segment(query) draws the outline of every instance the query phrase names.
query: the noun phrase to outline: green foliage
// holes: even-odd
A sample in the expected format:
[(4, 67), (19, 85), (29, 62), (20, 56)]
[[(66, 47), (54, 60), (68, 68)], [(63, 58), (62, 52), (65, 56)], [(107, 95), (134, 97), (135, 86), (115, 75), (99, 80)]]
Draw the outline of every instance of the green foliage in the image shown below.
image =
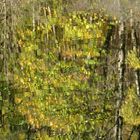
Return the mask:
[(127, 57), (128, 63), (130, 66), (131, 67), (135, 69), (140, 69), (140, 59), (138, 58), (136, 50), (133, 50), (129, 52), (128, 55), (128, 59)]
[[(85, 139), (89, 140), (104, 136), (108, 127), (108, 122), (112, 121), (115, 113), (114, 106), (114, 87), (107, 87), (107, 81), (111, 85), (115, 78), (106, 79), (102, 72), (104, 68), (102, 68), (107, 56), (104, 46), (107, 32), (110, 26), (115, 26), (116, 21), (112, 21), (108, 23), (108, 17), (104, 15), (104, 18), (100, 13), (84, 12), (75, 12), (63, 13), (63, 0), (33, 1), (27, 1), (22, 6), (21, 8), (24, 14), (20, 18), (19, 24), (15, 25), (14, 36), (16, 42), (15, 47), (12, 51), (6, 64), (8, 70), (4, 76), (4, 80), (7, 80), (5, 85), (0, 86), (0, 92), (4, 93), (0, 96), (2, 115), (9, 116), (4, 118), (4, 127), (6, 127), (8, 131), (2, 133), (6, 137), (10, 137), (10, 133), (20, 131), (19, 135), (14, 134), (20, 139), (27, 139), (28, 136), (44, 140), (70, 139)], [(30, 12), (34, 8), (35, 12), (34, 13)], [(33, 25), (34, 21), (35, 23), (35, 31)]]
[(140, 123), (140, 110), (139, 112), (140, 107), (138, 95), (136, 95), (135, 90), (135, 88), (133, 87), (128, 89), (126, 98), (122, 106), (122, 115), (126, 123), (131, 125), (134, 126), (138, 126)]
[[(94, 68), (94, 65), (99, 65), (96, 58), (100, 56), (99, 52), (100, 50), (97, 46), (102, 45), (105, 39), (103, 30), (102, 30), (105, 26), (105, 21), (101, 21), (98, 19), (93, 25), (84, 15), (80, 15), (77, 13), (72, 13), (69, 15), (60, 17), (59, 15), (53, 13), (52, 17), (48, 16), (48, 20), (47, 24), (42, 24), (36, 27), (36, 32), (32, 31), (32, 29), (28, 28), (23, 28), (18, 29), (17, 36), (18, 42), (21, 52), (18, 58), (16, 63), (17, 67), (15, 68), (14, 75), (14, 80), (18, 88), (23, 89), (22, 93), (15, 95), (15, 101), (17, 105), (17, 109), (19, 113), (25, 117), (26, 123), (32, 126), (32, 128), (39, 129), (44, 126), (49, 126), (56, 136), (61, 134), (63, 136), (67, 135), (67, 137), (88, 138), (93, 137), (92, 131), (103, 121), (103, 116), (107, 113), (100, 113), (100, 104), (94, 106), (94, 102), (98, 100), (98, 90), (93, 95), (94, 90), (93, 85), (91, 88), (88, 82), (93, 74), (90, 70)], [(59, 36), (62, 31), (63, 36)], [(96, 73), (96, 81), (98, 77)], [(46, 42), (43, 41), (46, 37)], [(60, 54), (61, 58), (58, 58)], [(90, 65), (91, 69), (88, 68)], [(97, 18), (95, 14), (95, 19)]]

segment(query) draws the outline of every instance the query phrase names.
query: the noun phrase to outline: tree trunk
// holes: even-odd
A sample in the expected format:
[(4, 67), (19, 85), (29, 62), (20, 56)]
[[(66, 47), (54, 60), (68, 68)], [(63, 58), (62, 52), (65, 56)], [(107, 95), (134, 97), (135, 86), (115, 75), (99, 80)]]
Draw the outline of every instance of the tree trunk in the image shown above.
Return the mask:
[[(139, 53), (139, 48), (140, 46), (138, 44), (138, 38), (136, 36), (135, 26), (132, 16), (133, 18), (133, 12), (131, 8), (131, 21), (130, 22), (132, 30), (131, 32), (131, 36), (133, 48), (133, 50), (137, 50), (136, 51), (137, 54), (136, 54), (139, 59), (140, 54)], [(135, 71), (135, 81), (137, 94), (140, 98), (140, 76), (139, 78), (140, 73), (138, 69), (136, 70)]]
[(2, 97), (2, 93), (0, 91), (0, 128), (1, 128), (3, 124), (3, 120), (2, 107), (3, 101)]
[[(133, 50), (137, 50), (136, 51), (137, 54), (136, 54), (138, 58), (140, 57), (139, 46), (140, 48), (138, 41), (139, 43), (138, 39), (139, 39), (136, 35), (135, 25), (132, 16), (133, 18), (133, 12), (131, 9), (131, 28), (132, 26), (131, 36), (133, 48)], [(136, 92), (139, 98), (140, 96), (140, 70), (138, 69), (137, 68), (134, 72), (135, 76), (135, 82), (136, 88)], [(140, 126), (139, 124), (137, 128), (138, 134), (138, 140), (140, 140)]]
[(33, 32), (35, 31), (35, 5), (33, 1), (32, 10), (32, 20)]
[(120, 44), (119, 50), (119, 54), (118, 59), (119, 57), (118, 68), (118, 75), (119, 73), (118, 81), (118, 90), (117, 97), (116, 112), (116, 123), (115, 136), (116, 140), (122, 140), (122, 133), (123, 119), (120, 114), (120, 110), (124, 94), (124, 80), (125, 64), (125, 26), (124, 22), (121, 22), (119, 30), (119, 42), (120, 40), (119, 44)]

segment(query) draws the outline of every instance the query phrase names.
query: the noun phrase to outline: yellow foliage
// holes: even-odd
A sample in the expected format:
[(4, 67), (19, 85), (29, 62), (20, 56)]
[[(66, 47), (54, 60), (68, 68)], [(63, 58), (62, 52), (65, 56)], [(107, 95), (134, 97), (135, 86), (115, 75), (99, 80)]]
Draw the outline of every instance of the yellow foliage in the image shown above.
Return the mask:
[(127, 56), (128, 63), (130, 66), (131, 67), (135, 69), (140, 69), (140, 59), (138, 58), (136, 50), (133, 50), (128, 53), (128, 58)]
[(121, 111), (122, 113), (122, 115), (124, 119), (127, 124), (135, 125), (139, 125), (140, 123), (140, 110), (139, 112), (140, 108), (139, 99), (136, 94), (135, 92), (135, 88), (133, 87), (134, 88), (129, 88), (127, 94), (127, 96), (124, 103), (123, 103)]

